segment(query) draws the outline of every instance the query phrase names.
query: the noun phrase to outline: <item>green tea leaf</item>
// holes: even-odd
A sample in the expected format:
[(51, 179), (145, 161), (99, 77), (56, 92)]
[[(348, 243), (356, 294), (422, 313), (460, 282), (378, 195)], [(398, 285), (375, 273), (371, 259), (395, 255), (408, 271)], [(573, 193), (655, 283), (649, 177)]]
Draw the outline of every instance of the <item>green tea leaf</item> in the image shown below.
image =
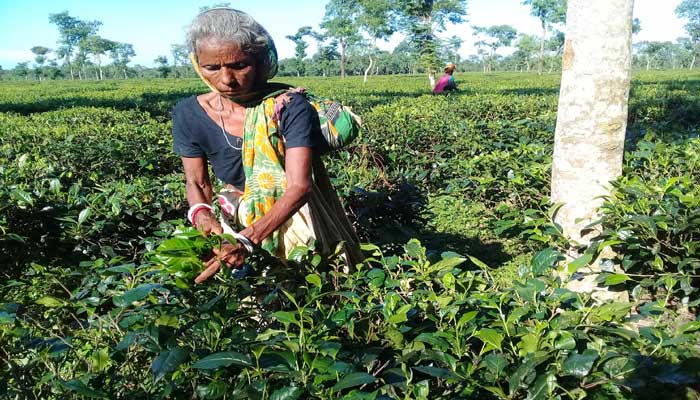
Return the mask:
[(179, 321), (177, 316), (169, 315), (162, 315), (156, 319), (155, 324), (157, 326), (168, 326), (174, 328), (178, 328), (179, 326)]
[(192, 368), (199, 369), (216, 369), (233, 365), (244, 367), (251, 366), (252, 364), (249, 356), (235, 352), (228, 351), (226, 352), (220, 352), (209, 355), (192, 364)]
[(160, 353), (154, 360), (151, 365), (151, 369), (154, 375), (156, 380), (160, 380), (166, 375), (173, 372), (183, 363), (189, 358), (189, 353), (185, 350), (181, 348), (173, 348), (175, 349), (166, 350)]
[(442, 280), (443, 285), (448, 289), (454, 289), (456, 280), (454, 276), (451, 272), (448, 272), (443, 275)]
[(78, 225), (80, 225), (86, 221), (91, 215), (91, 208), (89, 207), (87, 207), (80, 212), (78, 216)]
[(278, 311), (273, 313), (273, 315), (278, 321), (283, 323), (284, 324), (290, 324), (299, 325), (300, 323), (296, 318), (296, 313), (292, 312), (284, 311)]
[(487, 368), (491, 373), (498, 377), (505, 369), (508, 365), (508, 362), (504, 356), (500, 354), (496, 353), (490, 353), (484, 357), (480, 365)]
[(462, 257), (450, 256), (439, 261), (431, 265), (430, 270), (433, 271), (441, 271), (447, 269), (451, 269), (461, 264), (467, 260)]
[(321, 277), (317, 274), (310, 274), (305, 277), (305, 278), (307, 282), (319, 288), (323, 287), (322, 286)]
[(552, 248), (546, 248), (538, 253), (532, 260), (532, 271), (535, 276), (541, 276), (551, 268), (552, 268), (559, 259), (563, 257), (560, 252)]
[(303, 389), (296, 386), (287, 386), (277, 390), (270, 395), (270, 400), (295, 400), (299, 399), (304, 392)]
[(606, 275), (604, 283), (607, 286), (612, 286), (620, 284), (629, 280), (631, 280), (629, 276), (623, 273), (616, 273), (614, 274)]
[(475, 318), (478, 314), (478, 311), (469, 311), (462, 315), (458, 321), (457, 324), (458, 327), (463, 327), (469, 322)]
[(453, 372), (447, 369), (429, 366), (416, 366), (418, 367), (413, 367), (413, 369), (423, 373), (437, 378), (446, 379), (459, 379), (459, 376)]
[(481, 269), (487, 271), (492, 269), (487, 265), (478, 259), (474, 257), (470, 256), (467, 256), (471, 262)]
[(593, 259), (593, 254), (586, 253), (584, 254), (568, 264), (567, 271), (571, 274), (575, 273), (581, 268), (590, 264)]
[(49, 308), (53, 308), (62, 307), (65, 303), (65, 302), (57, 298), (50, 296), (44, 296), (35, 301), (36, 304), (39, 304)]
[(422, 247), (420, 242), (416, 239), (412, 239), (404, 246), (404, 250), (409, 257), (419, 259), (425, 256), (425, 248)]
[(484, 351), (488, 351), (489, 347), (495, 349), (501, 350), (501, 344), (504, 337), (499, 332), (493, 329), (488, 328), (477, 331), (475, 335), (478, 338), (483, 341), (486, 346)]
[(546, 400), (551, 399), (551, 395), (556, 385), (557, 380), (554, 374), (548, 373), (540, 375), (528, 391), (527, 400)]
[(576, 348), (576, 342), (573, 335), (569, 332), (563, 331), (565, 332), (561, 332), (555, 342), (555, 349), (560, 350), (572, 350)]
[(101, 391), (90, 388), (80, 381), (76, 379), (66, 382), (61, 382), (61, 385), (65, 388), (80, 395), (91, 398), (98, 398), (107, 399), (109, 398), (107, 394)]
[(369, 374), (362, 372), (356, 372), (344, 376), (333, 388), (334, 391), (341, 391), (341, 390), (374, 382), (377, 378)]
[(562, 367), (562, 373), (565, 375), (570, 375), (578, 378), (582, 378), (588, 375), (596, 360), (598, 359), (599, 355), (598, 351), (593, 349), (586, 349), (582, 354), (572, 353), (565, 361)]
[(126, 307), (130, 305), (147, 297), (153, 289), (160, 287), (160, 285), (154, 284), (143, 284), (133, 289), (129, 290), (121, 295), (115, 296), (111, 298), (115, 306), (120, 307)]

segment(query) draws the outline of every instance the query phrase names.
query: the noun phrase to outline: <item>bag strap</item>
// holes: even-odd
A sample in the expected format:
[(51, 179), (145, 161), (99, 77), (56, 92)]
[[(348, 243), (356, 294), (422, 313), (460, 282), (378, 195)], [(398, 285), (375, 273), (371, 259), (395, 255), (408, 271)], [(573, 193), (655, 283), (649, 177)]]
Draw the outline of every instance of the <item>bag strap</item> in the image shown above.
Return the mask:
[(274, 112), (272, 117), (274, 121), (279, 121), (281, 117), (281, 113), (284, 108), (289, 101), (289, 96), (284, 96), (291, 93), (295, 93), (300, 94), (304, 96), (308, 99), (308, 94), (305, 88), (299, 87), (293, 88), (291, 87), (289, 88), (275, 91), (265, 96), (265, 99), (273, 98), (275, 99)]

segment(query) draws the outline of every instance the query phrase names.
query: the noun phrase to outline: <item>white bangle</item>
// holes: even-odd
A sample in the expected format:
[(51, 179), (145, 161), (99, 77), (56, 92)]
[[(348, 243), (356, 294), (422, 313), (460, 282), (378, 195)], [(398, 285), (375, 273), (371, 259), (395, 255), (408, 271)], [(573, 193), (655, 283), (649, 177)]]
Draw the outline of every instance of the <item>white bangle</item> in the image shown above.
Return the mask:
[(210, 211), (214, 210), (212, 206), (204, 203), (196, 203), (189, 208), (187, 215), (188, 220), (194, 225), (195, 223), (193, 220), (194, 213), (199, 209), (202, 208), (206, 208)]
[(255, 247), (250, 239), (243, 235), (237, 232), (233, 232), (233, 237), (242, 245), (243, 245), (246, 250), (249, 254), (253, 254), (255, 250)]

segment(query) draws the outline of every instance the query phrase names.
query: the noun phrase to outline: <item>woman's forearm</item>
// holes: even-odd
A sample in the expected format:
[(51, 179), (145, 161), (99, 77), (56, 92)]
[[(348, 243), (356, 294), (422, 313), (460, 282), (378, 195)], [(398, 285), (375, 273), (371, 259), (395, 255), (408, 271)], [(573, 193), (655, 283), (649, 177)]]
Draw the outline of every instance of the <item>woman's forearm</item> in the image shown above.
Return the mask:
[(198, 183), (187, 180), (185, 185), (186, 193), (186, 197), (190, 206), (199, 203), (212, 204), (213, 192), (213, 188), (209, 182), (204, 182)]
[(301, 207), (307, 203), (311, 187), (310, 181), (309, 184), (299, 185), (295, 185), (286, 188), (285, 192), (273, 206), (270, 211), (257, 221), (240, 232), (240, 233), (248, 238), (255, 244), (259, 244), (293, 216)]
[(288, 149), (285, 156), (285, 168), (286, 184), (284, 194), (278, 199), (267, 213), (257, 221), (240, 232), (255, 244), (259, 244), (293, 216), (307, 201), (312, 188), (312, 176), (311, 172), (312, 156), (312, 149), (307, 147), (296, 147)]
[(190, 206), (199, 203), (211, 204), (213, 196), (213, 188), (209, 177), (206, 158), (195, 158), (181, 157), (185, 174), (185, 181), (186, 197)]

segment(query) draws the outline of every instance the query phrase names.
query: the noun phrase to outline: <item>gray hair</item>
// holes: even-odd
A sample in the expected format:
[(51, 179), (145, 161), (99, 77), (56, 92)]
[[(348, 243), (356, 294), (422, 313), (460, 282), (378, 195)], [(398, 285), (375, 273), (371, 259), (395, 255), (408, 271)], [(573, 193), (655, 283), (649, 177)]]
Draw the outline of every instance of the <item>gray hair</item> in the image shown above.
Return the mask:
[(209, 9), (197, 15), (191, 24), (187, 32), (187, 43), (190, 51), (196, 55), (196, 51), (201, 42), (207, 40), (213, 40), (234, 43), (240, 46), (243, 51), (254, 56), (262, 77), (270, 80), (277, 72), (278, 66), (277, 53), (273, 39), (263, 27), (249, 15), (241, 11), (224, 7)]

